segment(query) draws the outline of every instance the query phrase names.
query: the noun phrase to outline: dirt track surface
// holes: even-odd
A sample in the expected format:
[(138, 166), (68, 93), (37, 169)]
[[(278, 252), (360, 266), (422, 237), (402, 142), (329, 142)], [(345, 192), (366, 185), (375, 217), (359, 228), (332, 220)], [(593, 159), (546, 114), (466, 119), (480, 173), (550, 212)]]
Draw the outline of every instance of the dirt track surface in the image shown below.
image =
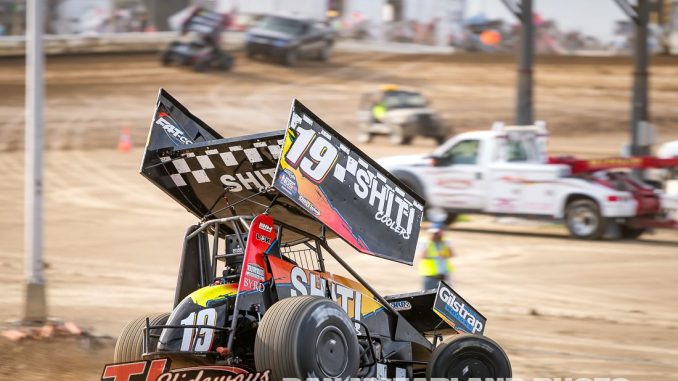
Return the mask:
[[(298, 98), (333, 126), (346, 134), (354, 134), (357, 130), (355, 119), (361, 92), (373, 91), (382, 83), (394, 83), (421, 89), (450, 124), (459, 130), (488, 128), (494, 120), (513, 121), (515, 66), (513, 56), (428, 56), (344, 53), (338, 55), (328, 64), (307, 61), (292, 69), (264, 62), (252, 62), (239, 55), (234, 73), (214, 72), (200, 75), (187, 68), (161, 67), (155, 55), (102, 55), (49, 57), (47, 61), (46, 84), (46, 146), (51, 149), (76, 149), (109, 148), (114, 146), (121, 128), (131, 127), (136, 143), (143, 144), (150, 121), (149, 105), (153, 104), (159, 87), (165, 87), (205, 121), (229, 137), (253, 131), (283, 129), (293, 97)], [(554, 136), (603, 135), (620, 144), (627, 135), (630, 101), (631, 67), (629, 58), (542, 57), (535, 69), (535, 117), (547, 121)], [(16, 59), (0, 59), (0, 151), (18, 149), (23, 143), (23, 61)], [(660, 139), (676, 138), (678, 134), (678, 58), (655, 58), (651, 73), (651, 116), (658, 127)]]
[[(197, 74), (178, 68), (160, 68), (152, 56), (93, 56), (50, 59), (48, 74), (47, 127), (48, 132), (45, 177), (45, 247), (50, 315), (74, 321), (96, 333), (115, 336), (127, 321), (143, 313), (167, 311), (171, 306), (183, 231), (195, 219), (137, 174), (142, 150), (124, 154), (113, 151), (121, 126), (131, 127), (137, 145), (143, 144), (158, 86), (165, 86), (203, 120), (227, 136), (283, 128), (292, 97), (297, 97), (348, 136), (355, 133), (354, 116), (359, 93), (383, 82), (397, 82), (425, 89), (438, 109), (459, 129), (484, 128), (495, 119), (510, 119), (513, 102), (514, 66), (508, 59), (472, 61), (469, 57), (453, 58), (340, 55), (328, 67), (306, 62), (297, 70), (240, 60), (235, 74)], [(673, 380), (678, 374), (678, 273), (678, 233), (660, 232), (637, 241), (586, 242), (569, 239), (561, 226), (475, 217), (447, 232), (457, 251), (455, 289), (488, 317), (487, 334), (504, 346), (511, 359), (516, 377), (624, 377), (630, 380)], [(591, 156), (614, 155), (627, 135), (629, 66), (613, 60), (562, 63), (555, 60), (537, 68), (537, 115), (551, 122), (553, 151)], [(27, 342), (17, 347), (0, 338), (0, 377), (33, 380), (98, 379), (104, 363), (112, 358), (112, 348), (83, 349), (78, 342)], [(21, 308), (23, 269), (22, 229), (23, 159), (21, 152), (0, 152), (3, 174), (0, 205), (0, 320), (16, 318)], [(14, 151), (21, 146), (23, 124), (21, 66), (19, 61), (0, 60), (0, 150)], [(384, 294), (412, 291), (421, 287), (414, 268), (355, 254), (339, 243), (339, 250), (356, 269)], [(653, 113), (663, 139), (678, 138), (678, 65), (653, 67)], [(402, 153), (426, 152), (434, 146), (429, 141), (416, 141), (412, 147), (390, 147), (380, 140), (362, 148), (376, 157)]]

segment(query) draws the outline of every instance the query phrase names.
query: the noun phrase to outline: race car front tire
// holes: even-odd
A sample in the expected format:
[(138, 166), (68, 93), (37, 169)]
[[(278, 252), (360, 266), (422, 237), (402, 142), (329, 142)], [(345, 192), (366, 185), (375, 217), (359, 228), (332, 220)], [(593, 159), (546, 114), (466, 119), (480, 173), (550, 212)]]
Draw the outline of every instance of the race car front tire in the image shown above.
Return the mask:
[(326, 298), (315, 296), (298, 296), (284, 299), (276, 303), (266, 311), (257, 331), (254, 349), (254, 355), (257, 371), (271, 370), (271, 380), (277, 381), (287, 377), (300, 379), (313, 378), (321, 379), (328, 378), (345, 380), (356, 375), (359, 367), (359, 345), (353, 324), (344, 311), (334, 302)]
[(448, 338), (435, 348), (426, 369), (426, 379), (440, 378), (465, 380), (474, 379), (508, 379), (512, 377), (512, 371), (510, 362), (506, 354), (498, 344), (485, 336), (468, 334), (459, 334)]
[[(138, 318), (128, 323), (121, 332), (116, 342), (114, 353), (114, 363), (126, 362), (140, 360), (143, 353), (143, 331), (146, 325), (146, 319), (148, 316), (150, 325), (164, 325), (167, 321), (169, 317), (170, 313), (163, 313), (159, 314), (147, 315)], [(157, 349), (158, 338), (149, 337), (148, 349), (150, 353)], [(155, 334), (160, 332), (151, 332)]]

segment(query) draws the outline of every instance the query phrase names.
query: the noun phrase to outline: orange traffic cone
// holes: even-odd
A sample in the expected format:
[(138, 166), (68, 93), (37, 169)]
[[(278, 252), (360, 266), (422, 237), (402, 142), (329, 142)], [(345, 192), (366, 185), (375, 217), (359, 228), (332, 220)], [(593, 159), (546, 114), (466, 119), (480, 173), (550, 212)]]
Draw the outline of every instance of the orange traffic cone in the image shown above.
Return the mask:
[(132, 149), (132, 143), (131, 134), (129, 128), (122, 128), (119, 138), (117, 149), (120, 152), (130, 152)]

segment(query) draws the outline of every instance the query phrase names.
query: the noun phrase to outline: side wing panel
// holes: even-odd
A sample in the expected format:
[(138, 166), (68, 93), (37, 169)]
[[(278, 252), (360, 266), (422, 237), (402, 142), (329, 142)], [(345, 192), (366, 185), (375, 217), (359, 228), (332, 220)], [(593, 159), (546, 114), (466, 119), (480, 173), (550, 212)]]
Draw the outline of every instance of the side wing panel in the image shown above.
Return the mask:
[(295, 99), (292, 109), (282, 151), (274, 181), (274, 187), (360, 252), (412, 265), (424, 207), (424, 200), (320, 119)]

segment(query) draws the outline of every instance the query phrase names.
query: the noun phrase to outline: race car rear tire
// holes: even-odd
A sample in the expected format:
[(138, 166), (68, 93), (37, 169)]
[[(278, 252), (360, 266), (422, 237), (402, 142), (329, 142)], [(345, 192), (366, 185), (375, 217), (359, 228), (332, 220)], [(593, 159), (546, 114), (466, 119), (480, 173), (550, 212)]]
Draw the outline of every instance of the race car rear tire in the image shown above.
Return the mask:
[(449, 379), (468, 380), (472, 378), (479, 379), (507, 379), (512, 377), (512, 371), (510, 362), (506, 354), (496, 342), (484, 336), (468, 334), (460, 334), (448, 338), (435, 348), (426, 369), (426, 379), (441, 378)]
[(219, 68), (223, 71), (230, 71), (233, 67), (234, 63), (234, 59), (229, 53), (221, 52), (218, 59), (218, 64)]
[(163, 53), (161, 57), (161, 61), (163, 65), (164, 66), (168, 66), (172, 64), (174, 59), (174, 54), (172, 51), (168, 50)]
[(212, 58), (208, 57), (199, 57), (195, 62), (193, 67), (194, 71), (199, 72), (204, 72), (209, 68)]
[(592, 240), (596, 240), (602, 238), (606, 230), (607, 221), (601, 214), (598, 204), (594, 201), (590, 199), (578, 199), (567, 204), (565, 212), (565, 220), (567, 228), (571, 235), (579, 239)]
[(258, 371), (271, 370), (271, 380), (278, 381), (286, 377), (299, 379), (314, 378), (329, 378), (345, 380), (356, 375), (359, 367), (359, 345), (353, 324), (343, 310), (334, 302), (326, 298), (315, 296), (301, 296), (282, 299), (266, 311), (257, 331), (254, 349), (255, 364)]
[[(114, 363), (140, 360), (143, 353), (143, 330), (146, 324), (146, 317), (148, 317), (151, 325), (162, 325), (166, 323), (169, 317), (170, 313), (163, 313), (159, 314), (147, 315), (138, 318), (128, 323), (121, 332), (116, 342), (114, 353)], [(151, 337), (148, 346), (149, 352), (155, 351), (157, 347), (158, 339)], [(156, 329), (153, 333), (159, 333)]]

